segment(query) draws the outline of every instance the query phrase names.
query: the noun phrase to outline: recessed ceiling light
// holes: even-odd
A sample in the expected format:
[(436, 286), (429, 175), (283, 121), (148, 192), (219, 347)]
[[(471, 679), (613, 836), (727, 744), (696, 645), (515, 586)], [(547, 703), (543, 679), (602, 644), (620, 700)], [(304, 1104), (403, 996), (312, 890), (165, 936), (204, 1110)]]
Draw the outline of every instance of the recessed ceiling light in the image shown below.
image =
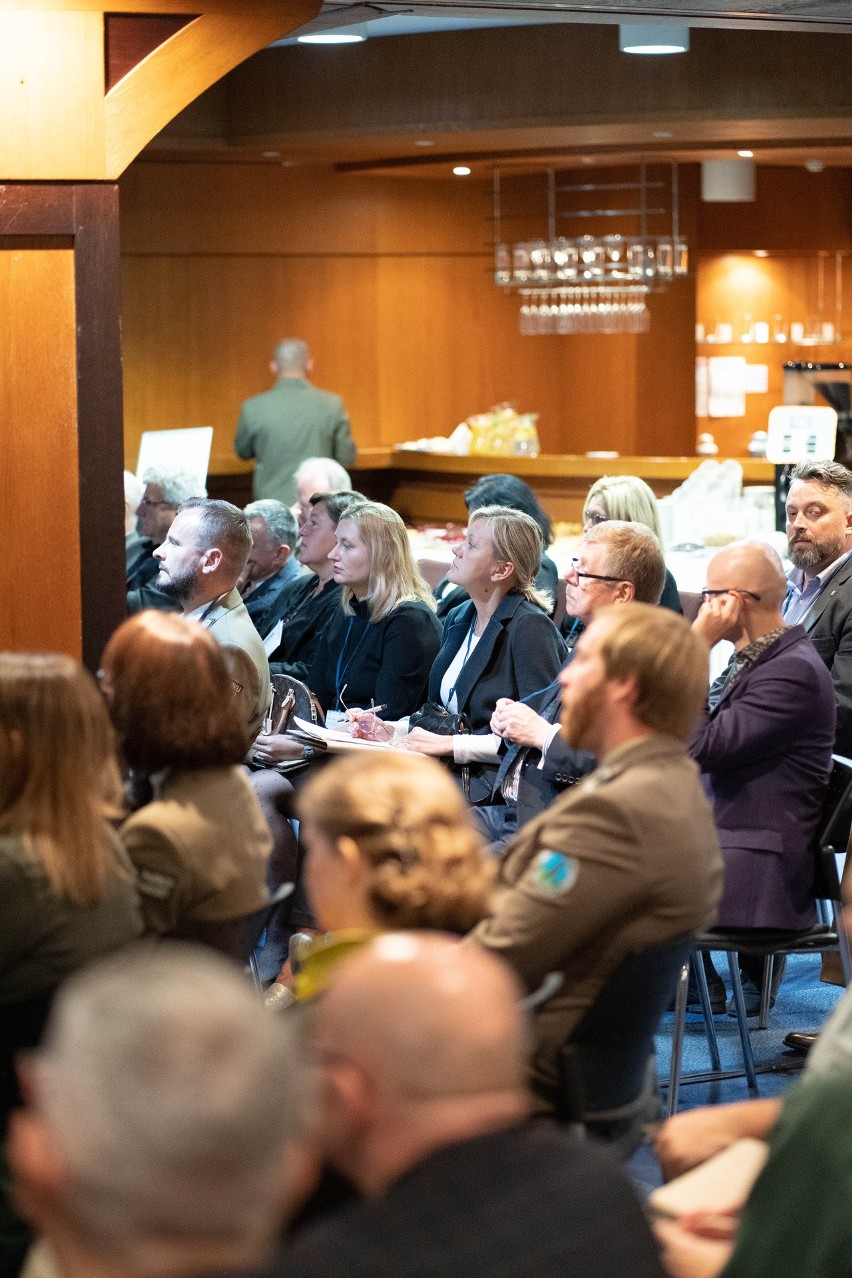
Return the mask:
[(323, 45), (338, 45), (355, 43), (364, 41), (366, 36), (353, 32), (326, 32), (306, 35), (296, 37), (299, 43)]
[(745, 150), (739, 150), (737, 153), (740, 158), (753, 158), (753, 151), (743, 149)]
[(668, 139), (672, 138), (673, 134), (668, 131), (664, 131), (654, 131), (652, 136), (657, 139)]
[(266, 150), (262, 152), (263, 158), (276, 158), (276, 159), (280, 157), (280, 152), (276, 150)]
[(419, 147), (430, 147), (434, 146), (434, 142), (432, 140), (424, 139), (419, 139), (415, 141), (415, 145)]
[(652, 55), (673, 54), (689, 51), (689, 27), (665, 23), (642, 24), (620, 24), (620, 50), (626, 53)]
[(824, 162), (818, 158), (814, 157), (806, 160), (804, 164), (805, 169), (812, 173), (819, 173), (823, 171), (825, 167)]
[(467, 176), (471, 174), (471, 170), (470, 167), (462, 165), (456, 165), (452, 171), (455, 176)]
[(767, 250), (754, 250), (754, 256), (760, 258), (767, 258), (769, 255)]

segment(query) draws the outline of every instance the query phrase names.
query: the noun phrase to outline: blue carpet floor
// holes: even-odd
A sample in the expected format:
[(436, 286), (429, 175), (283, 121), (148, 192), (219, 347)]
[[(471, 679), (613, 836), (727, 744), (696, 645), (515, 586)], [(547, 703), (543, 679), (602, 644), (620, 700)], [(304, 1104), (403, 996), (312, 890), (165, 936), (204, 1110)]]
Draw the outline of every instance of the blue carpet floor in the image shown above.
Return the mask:
[[(757, 1018), (750, 1018), (752, 1048), (758, 1073), (758, 1096), (767, 1097), (780, 1095), (795, 1081), (804, 1064), (805, 1057), (784, 1047), (783, 1038), (791, 1030), (813, 1031), (821, 1027), (844, 992), (839, 987), (821, 984), (819, 980), (821, 958), (817, 956), (791, 956), (765, 1031), (757, 1029)], [(689, 1074), (709, 1071), (710, 1063), (703, 1021), (700, 1015), (687, 1014), (678, 1110), (748, 1099), (750, 1094), (744, 1077), (712, 1083), (688, 1081)], [(735, 1019), (720, 1014), (715, 1020), (723, 1070), (742, 1070), (741, 1046)], [(661, 1183), (659, 1168), (649, 1146), (643, 1146), (629, 1163), (629, 1171), (643, 1193)], [(671, 1030), (673, 1015), (664, 1018), (657, 1040), (657, 1052), (660, 1077), (667, 1085), (671, 1056)], [(717, 971), (727, 978), (727, 956), (720, 954), (713, 957)]]

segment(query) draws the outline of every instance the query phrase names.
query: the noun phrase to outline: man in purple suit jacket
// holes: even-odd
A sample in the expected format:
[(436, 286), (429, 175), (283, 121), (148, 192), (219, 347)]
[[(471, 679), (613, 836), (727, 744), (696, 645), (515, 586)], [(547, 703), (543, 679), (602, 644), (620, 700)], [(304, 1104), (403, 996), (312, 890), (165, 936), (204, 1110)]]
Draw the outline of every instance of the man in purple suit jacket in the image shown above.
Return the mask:
[(712, 687), (707, 708), (690, 749), (702, 769), (704, 786), (713, 806), (725, 864), (725, 881), (717, 927), (806, 929), (815, 923), (812, 843), (818, 829), (836, 731), (836, 706), (830, 673), (801, 626), (785, 627), (781, 614), (787, 584), (778, 555), (762, 542), (741, 542), (722, 550), (708, 565), (706, 599), (693, 626), (712, 644), (724, 638), (734, 642), (735, 652), (726, 670)]

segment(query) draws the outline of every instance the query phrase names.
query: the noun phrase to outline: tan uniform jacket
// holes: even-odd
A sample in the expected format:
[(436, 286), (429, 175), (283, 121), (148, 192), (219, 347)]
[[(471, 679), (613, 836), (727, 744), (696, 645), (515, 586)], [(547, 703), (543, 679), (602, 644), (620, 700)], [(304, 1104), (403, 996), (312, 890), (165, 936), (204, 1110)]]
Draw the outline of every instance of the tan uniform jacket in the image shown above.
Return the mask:
[(268, 659), (258, 632), (238, 592), (235, 588), (215, 604), (202, 622), (222, 647), (247, 726), (254, 738), (260, 730), (272, 698)]
[(598, 768), (523, 828), (508, 846), (491, 915), (474, 930), (473, 938), (511, 963), (531, 992), (552, 972), (563, 973), (563, 984), (535, 1016), (532, 1082), (542, 1109), (548, 1108), (558, 1079), (558, 1050), (624, 956), (713, 922), (722, 886), (723, 865), (711, 809), (685, 746), (672, 737), (657, 735), (622, 745), (605, 757)]
[(254, 792), (241, 767), (228, 767), (167, 774), (157, 797), (133, 814), (123, 824), (120, 837), (137, 872), (139, 894), (147, 932), (162, 935), (174, 934), (188, 921), (211, 922), (235, 918), (261, 908), (269, 899), (266, 878), (267, 863), (273, 842)]

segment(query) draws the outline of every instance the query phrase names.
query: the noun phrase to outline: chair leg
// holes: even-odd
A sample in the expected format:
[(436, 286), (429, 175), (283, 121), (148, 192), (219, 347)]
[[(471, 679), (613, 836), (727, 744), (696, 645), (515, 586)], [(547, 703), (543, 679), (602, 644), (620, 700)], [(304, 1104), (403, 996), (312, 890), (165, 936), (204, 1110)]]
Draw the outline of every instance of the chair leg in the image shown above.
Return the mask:
[(739, 1032), (741, 1041), (744, 1067), (748, 1088), (753, 1091), (757, 1092), (757, 1082), (753, 1056), (750, 1040), (742, 986), (739, 971), (738, 956), (736, 952), (730, 951), (727, 955), (729, 970), (731, 978), (733, 995)]
[(693, 956), (691, 961), (702, 1009), (705, 1030), (711, 1061), (711, 1070), (716, 1071), (721, 1071), (721, 1062), (718, 1041), (702, 954), (697, 951)]
[(774, 957), (771, 953), (764, 957), (763, 980), (760, 1002), (758, 1028), (764, 1031), (768, 1026), (771, 997), (771, 990), (774, 967)]
[(677, 1109), (679, 1091), (688, 989), (689, 973), (689, 962), (687, 961), (682, 967), (677, 985), (672, 1036), (670, 1072), (667, 1105), (667, 1116), (672, 1117)]

